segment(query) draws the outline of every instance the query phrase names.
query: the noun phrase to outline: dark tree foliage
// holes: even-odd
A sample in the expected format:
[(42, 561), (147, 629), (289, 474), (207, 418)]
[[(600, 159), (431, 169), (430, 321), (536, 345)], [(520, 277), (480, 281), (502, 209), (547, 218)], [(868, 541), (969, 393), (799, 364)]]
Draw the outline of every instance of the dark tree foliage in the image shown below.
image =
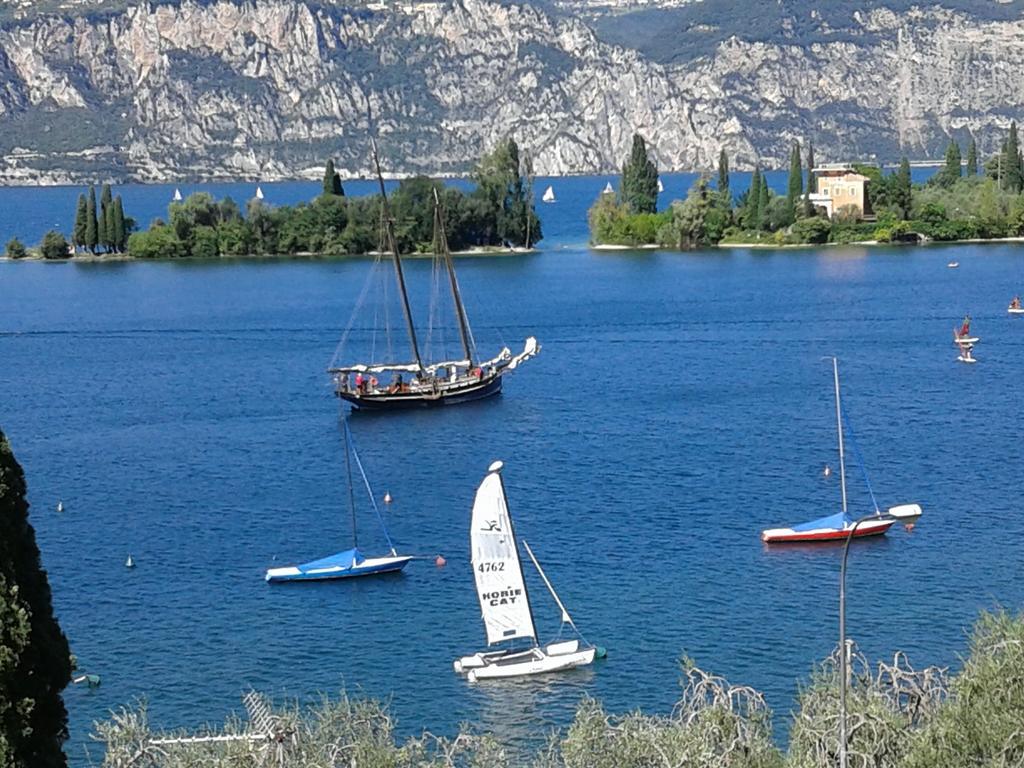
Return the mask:
[(117, 252), (123, 252), (127, 246), (128, 228), (124, 213), (122, 199), (120, 195), (114, 198), (112, 209), (113, 211), (113, 233), (112, 237), (114, 248)]
[(1024, 175), (1022, 169), (1018, 133), (1016, 122), (1012, 120), (1003, 154), (1002, 167), (1002, 187), (1012, 192), (1021, 192), (1024, 187)]
[(99, 243), (95, 189), (91, 185), (88, 190), (86, 216), (85, 239), (84, 246), (91, 252), (95, 253), (97, 247)]
[(533, 206), (529, 189), (523, 178), (521, 160), (517, 143), (510, 138), (498, 144), (493, 151), (482, 158), (475, 171), (474, 176), (477, 187), (470, 196), (474, 200), (469, 205), (469, 220), (484, 224), (484, 230), (476, 234), (478, 245), (493, 245), (506, 243), (515, 246), (525, 246), (528, 236), (531, 244), (538, 242), (542, 236), (540, 225)]
[[(334, 190), (335, 176), (336, 175), (335, 166), (333, 159), (328, 159), (325, 166), (322, 188), (322, 194), (327, 195), (335, 194)], [(340, 184), (340, 176), (339, 178), (339, 186)]]
[(34, 531), (29, 521), (24, 474), (13, 454), (6, 436), (0, 430), (0, 765), (13, 768), (63, 768), (67, 763), (61, 747), (67, 736), (67, 713), (60, 693), (70, 680), (72, 667), (68, 643), (53, 613), (51, 593), (46, 572), (42, 568)]
[(76, 248), (87, 246), (87, 214), (88, 209), (85, 194), (80, 194), (78, 198), (74, 227), (73, 226), (72, 242)]
[(786, 208), (785, 213), (788, 225), (796, 219), (798, 205), (803, 192), (803, 174), (800, 144), (794, 141), (791, 153), (790, 167), (787, 187)]
[(811, 201), (809, 196), (816, 192), (816, 177), (814, 173), (815, 161), (813, 143), (809, 140), (807, 154), (807, 194), (804, 199), (804, 217), (813, 216), (815, 212), (813, 203)]
[(729, 166), (728, 155), (723, 147), (720, 151), (718, 167), (718, 190), (722, 193), (729, 193)]
[(336, 196), (344, 196), (344, 191), (342, 185), (341, 177), (339, 173), (335, 172), (332, 179), (332, 194)]
[(112, 234), (113, 222), (111, 217), (112, 199), (112, 193), (109, 184), (104, 184), (101, 189), (100, 202), (100, 206), (98, 212), (98, 223), (97, 236), (98, 244), (109, 252), (112, 247)]
[(961, 154), (958, 143), (952, 140), (947, 148), (945, 159), (945, 163), (942, 169), (933, 177), (935, 183), (945, 187), (952, 187), (961, 177)]
[(907, 157), (903, 156), (898, 170), (896, 176), (892, 192), (892, 204), (896, 206), (900, 212), (901, 218), (909, 219), (912, 205), (912, 186), (909, 162)]
[(976, 142), (972, 136), (968, 147), (966, 161), (966, 173), (967, 177), (972, 178), (976, 176), (978, 172), (978, 159)]
[(635, 213), (655, 213), (657, 208), (658, 184), (658, 172), (656, 166), (649, 156), (645, 140), (638, 134), (634, 134), (630, 156), (623, 168), (621, 182), (621, 199)]
[(40, 247), (41, 254), (46, 259), (64, 259), (69, 257), (69, 245), (63, 235), (56, 231), (50, 231), (45, 234)]
[(27, 251), (23, 243), (16, 238), (12, 238), (6, 245), (5, 254), (9, 259), (19, 259), (27, 256)]
[(755, 166), (751, 181), (750, 187), (746, 195), (745, 206), (743, 214), (743, 225), (748, 229), (756, 229), (760, 220), (760, 202), (761, 174), (759, 166)]
[(765, 174), (760, 174), (760, 183), (758, 205), (758, 218), (757, 229), (761, 231), (768, 230), (770, 218), (769, 207), (770, 195), (767, 180)]

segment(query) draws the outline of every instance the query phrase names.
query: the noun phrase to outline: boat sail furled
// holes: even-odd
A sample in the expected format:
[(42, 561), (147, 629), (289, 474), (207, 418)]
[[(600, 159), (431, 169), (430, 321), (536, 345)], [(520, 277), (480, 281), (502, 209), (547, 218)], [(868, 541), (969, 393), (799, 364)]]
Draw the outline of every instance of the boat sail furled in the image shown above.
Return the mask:
[[(434, 188), (434, 241), (435, 263), (441, 262), (452, 299), (461, 348), (459, 357), (444, 355), (440, 360), (428, 361), (422, 353), (407, 288), (403, 266), (376, 149), (373, 153), (379, 183), (382, 206), (382, 247), (377, 261), (391, 257), (409, 344), (409, 357), (405, 358), (339, 364), (338, 360), (348, 334), (343, 340), (328, 371), (333, 375), (335, 394), (357, 409), (389, 410), (459, 403), (477, 400), (499, 394), (503, 376), (540, 352), (540, 346), (534, 337), (528, 337), (521, 352), (514, 355), (506, 346), (494, 357), (484, 361), (478, 357), (445, 232), (444, 213), (438, 193)], [(378, 382), (376, 374), (390, 374), (392, 382)], [(350, 331), (359, 310), (357, 305)]]
[[(488, 646), (523, 639), (530, 641), (530, 646), (524, 650), (503, 649), (478, 653), (454, 661), (455, 672), (466, 673), (471, 682), (481, 679), (511, 677), (557, 671), (591, 664), (600, 651), (581, 639), (556, 642), (541, 647), (538, 643), (533, 615), (501, 474), (503, 463), (496, 460), (476, 492), (471, 520), (471, 552), (476, 587)], [(579, 633), (559, 597), (528, 546), (524, 543), (530, 558), (561, 611), (562, 622)]]

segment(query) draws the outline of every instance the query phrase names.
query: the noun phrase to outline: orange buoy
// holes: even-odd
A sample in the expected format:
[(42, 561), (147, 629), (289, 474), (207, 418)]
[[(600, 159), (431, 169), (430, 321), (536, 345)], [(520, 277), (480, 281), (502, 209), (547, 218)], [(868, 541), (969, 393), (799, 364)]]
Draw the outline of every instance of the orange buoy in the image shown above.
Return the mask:
[(435, 559), (435, 565), (438, 567), (444, 567), (447, 561), (442, 555), (438, 554)]

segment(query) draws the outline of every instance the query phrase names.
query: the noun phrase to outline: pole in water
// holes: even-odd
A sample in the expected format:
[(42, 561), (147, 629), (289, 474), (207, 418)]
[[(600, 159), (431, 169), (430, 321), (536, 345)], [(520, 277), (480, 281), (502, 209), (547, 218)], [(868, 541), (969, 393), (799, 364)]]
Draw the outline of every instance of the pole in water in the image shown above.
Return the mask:
[(447, 560), (440, 554), (438, 554), (435, 559), (435, 566), (439, 568), (446, 566)]

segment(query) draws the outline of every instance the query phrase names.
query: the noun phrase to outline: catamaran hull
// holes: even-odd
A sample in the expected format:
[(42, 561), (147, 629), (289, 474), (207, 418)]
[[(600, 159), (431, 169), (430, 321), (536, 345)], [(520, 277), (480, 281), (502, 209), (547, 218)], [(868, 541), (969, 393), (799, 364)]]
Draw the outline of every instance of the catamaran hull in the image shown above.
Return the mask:
[(348, 391), (337, 391), (337, 396), (349, 402), (356, 410), (375, 411), (401, 410), (459, 404), (483, 399), (499, 394), (502, 387), (501, 372), (471, 384), (442, 387), (436, 391), (370, 394), (360, 394)]
[(469, 657), (465, 657), (455, 662), (456, 671), (465, 671), (470, 682), (485, 679), (493, 679), (517, 677), (560, 671), (586, 665), (593, 663), (596, 653), (596, 648), (587, 648), (579, 651), (579, 641), (569, 641), (521, 652), (480, 653)]
[[(832, 528), (815, 529), (803, 531), (797, 531), (787, 528), (769, 529), (762, 532), (762, 541), (766, 543), (826, 542), (846, 541), (850, 529)], [(895, 521), (890, 520), (864, 522), (858, 525), (854, 534), (854, 538), (863, 538), (885, 534)]]
[(273, 583), (300, 581), (320, 581), (353, 578), (392, 572), (401, 571), (412, 559), (411, 555), (390, 557), (368, 558), (355, 565), (346, 568), (337, 566), (313, 570), (302, 571), (297, 566), (292, 566), (270, 569), (266, 573), (266, 582)]

